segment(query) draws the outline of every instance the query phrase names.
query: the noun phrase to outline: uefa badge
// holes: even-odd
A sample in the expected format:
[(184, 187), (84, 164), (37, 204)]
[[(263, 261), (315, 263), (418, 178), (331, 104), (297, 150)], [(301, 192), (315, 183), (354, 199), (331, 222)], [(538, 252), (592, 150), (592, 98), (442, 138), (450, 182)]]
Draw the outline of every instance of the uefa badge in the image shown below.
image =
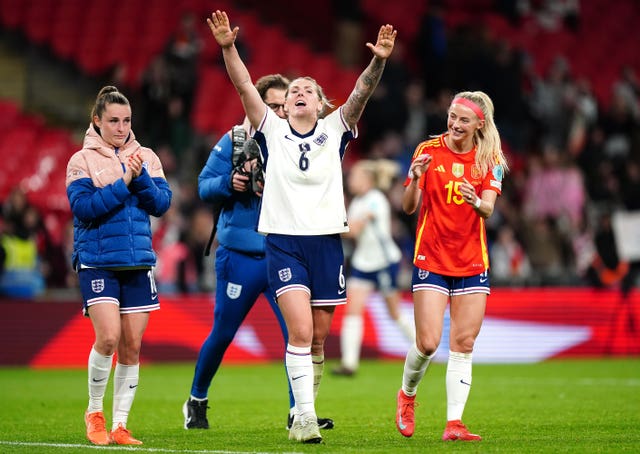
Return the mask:
[(282, 283), (283, 282), (287, 282), (291, 280), (292, 276), (292, 274), (290, 268), (285, 268), (278, 271), (278, 275)]
[(418, 272), (418, 277), (420, 280), (424, 280), (428, 277), (429, 273), (430, 272), (425, 270), (419, 269)]
[(231, 299), (237, 299), (240, 295), (242, 290), (242, 286), (238, 284), (236, 284), (229, 282), (227, 286), (226, 292), (227, 296)]
[(455, 177), (460, 178), (464, 175), (464, 164), (458, 163), (453, 163), (452, 166), (452, 172)]
[(104, 289), (104, 279), (95, 279), (91, 281), (91, 287), (93, 292), (96, 293), (101, 293)]

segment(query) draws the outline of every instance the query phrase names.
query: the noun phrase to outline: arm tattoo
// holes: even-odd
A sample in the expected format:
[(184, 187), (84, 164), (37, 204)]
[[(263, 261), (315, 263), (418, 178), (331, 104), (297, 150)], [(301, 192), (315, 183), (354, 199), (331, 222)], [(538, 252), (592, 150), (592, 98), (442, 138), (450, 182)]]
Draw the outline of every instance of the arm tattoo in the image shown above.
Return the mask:
[(343, 107), (343, 116), (348, 125), (352, 127), (355, 126), (364, 111), (365, 105), (377, 86), (381, 78), (383, 70), (385, 66), (385, 61), (374, 57), (368, 66), (359, 77), (353, 90)]

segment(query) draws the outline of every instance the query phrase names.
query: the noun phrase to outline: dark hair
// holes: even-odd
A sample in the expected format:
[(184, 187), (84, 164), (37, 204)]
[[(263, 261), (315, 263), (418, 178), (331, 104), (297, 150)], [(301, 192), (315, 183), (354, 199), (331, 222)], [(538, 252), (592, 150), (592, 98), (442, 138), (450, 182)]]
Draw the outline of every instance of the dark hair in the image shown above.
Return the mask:
[(100, 91), (97, 96), (95, 104), (92, 109), (90, 119), (92, 124), (95, 116), (100, 118), (106, 109), (106, 105), (114, 103), (124, 105), (130, 105), (128, 99), (121, 93), (118, 90), (115, 86), (105, 86)]
[(290, 81), (285, 77), (280, 74), (270, 74), (272, 75), (267, 75), (260, 78), (256, 81), (255, 86), (259, 93), (264, 101), (267, 91), (272, 88), (286, 90), (288, 88)]

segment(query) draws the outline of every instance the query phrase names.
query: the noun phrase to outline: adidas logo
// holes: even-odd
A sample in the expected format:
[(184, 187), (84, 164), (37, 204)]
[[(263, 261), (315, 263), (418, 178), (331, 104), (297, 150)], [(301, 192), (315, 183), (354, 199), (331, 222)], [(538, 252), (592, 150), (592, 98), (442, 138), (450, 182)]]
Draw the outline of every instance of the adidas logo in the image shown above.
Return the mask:
[(436, 172), (445, 172), (445, 168), (444, 165), (440, 164), (442, 165), (437, 166), (435, 169)]

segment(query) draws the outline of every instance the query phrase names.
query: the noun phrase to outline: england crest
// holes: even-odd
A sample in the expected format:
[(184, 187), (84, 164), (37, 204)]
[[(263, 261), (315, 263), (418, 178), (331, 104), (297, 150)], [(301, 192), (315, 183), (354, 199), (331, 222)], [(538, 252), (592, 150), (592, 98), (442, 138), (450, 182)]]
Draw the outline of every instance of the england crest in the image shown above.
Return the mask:
[(91, 281), (91, 287), (93, 292), (96, 293), (101, 293), (104, 289), (104, 279), (95, 279)]
[(229, 282), (227, 286), (226, 292), (227, 296), (231, 299), (236, 299), (240, 296), (242, 289), (242, 285), (237, 284)]
[(291, 269), (289, 268), (285, 268), (278, 271), (278, 275), (282, 283), (283, 282), (287, 282), (291, 280), (292, 276)]
[(328, 137), (326, 133), (323, 133), (313, 140), (314, 143), (320, 146), (321, 146), (327, 141)]
[(419, 269), (418, 274), (418, 278), (421, 280), (423, 280), (427, 278), (430, 272), (425, 270)]

